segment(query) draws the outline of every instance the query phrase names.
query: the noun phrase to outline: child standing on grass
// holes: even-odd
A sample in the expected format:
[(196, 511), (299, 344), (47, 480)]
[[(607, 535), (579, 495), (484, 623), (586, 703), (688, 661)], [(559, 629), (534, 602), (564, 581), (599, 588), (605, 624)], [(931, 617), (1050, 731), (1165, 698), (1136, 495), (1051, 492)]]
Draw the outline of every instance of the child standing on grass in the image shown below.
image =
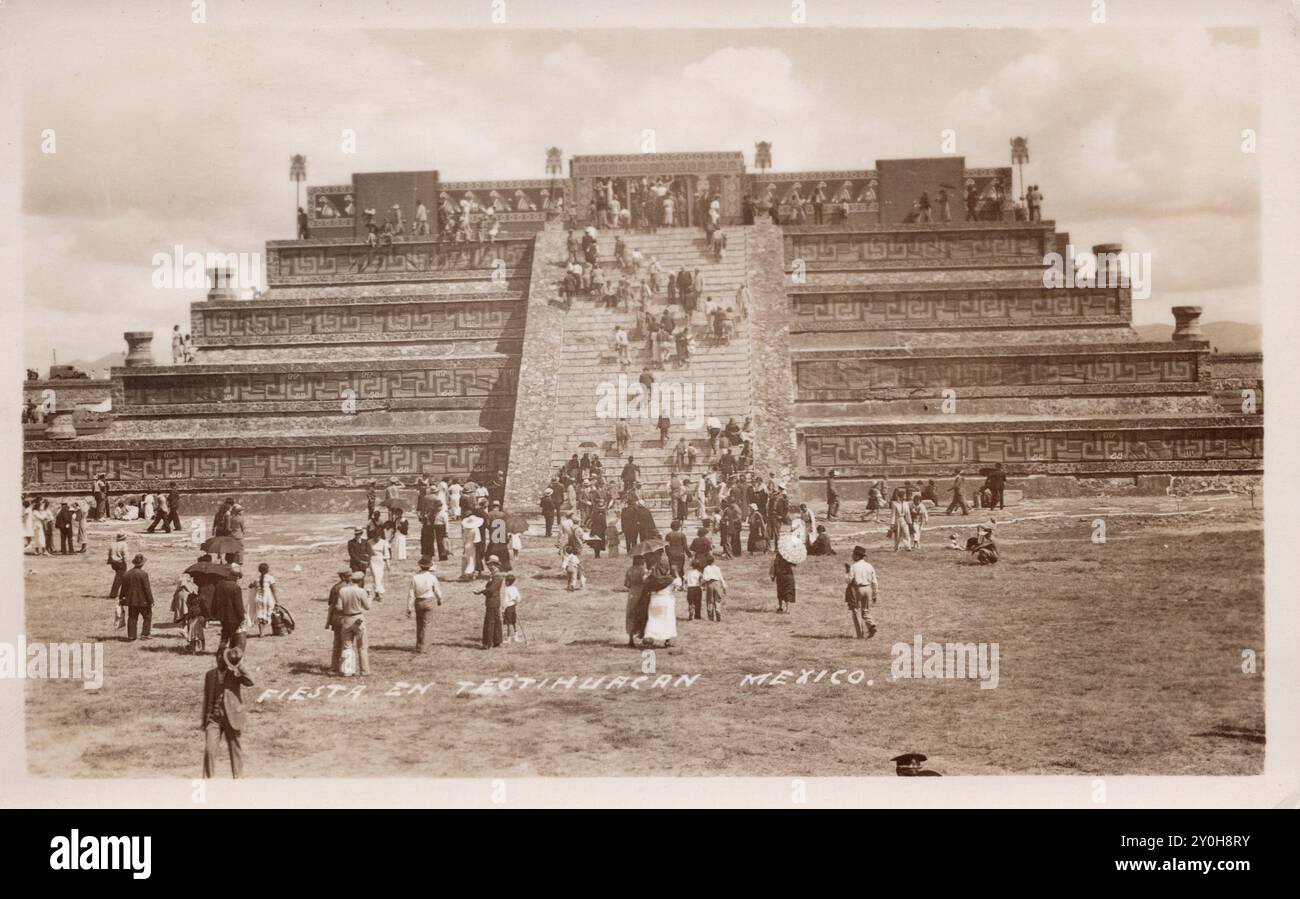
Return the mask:
[(685, 583), (687, 591), (688, 611), (688, 620), (698, 620), (702, 617), (701, 613), (703, 574), (704, 565), (703, 560), (697, 558), (691, 561), (687, 568), (685, 575)]
[(702, 584), (704, 597), (709, 620), (718, 622), (722, 622), (722, 608), (726, 593), (726, 585), (720, 568), (716, 563), (711, 554), (706, 558), (702, 573)]
[(566, 551), (561, 569), (568, 575), (567, 591), (572, 591), (584, 589), (586, 585), (586, 577), (580, 557), (570, 546)]
[(502, 591), (501, 601), (503, 610), (504, 638), (506, 642), (520, 642), (522, 638), (518, 630), (517, 606), (521, 598), (519, 588), (515, 586), (516, 578), (514, 574), (507, 574), (505, 578), (505, 586)]

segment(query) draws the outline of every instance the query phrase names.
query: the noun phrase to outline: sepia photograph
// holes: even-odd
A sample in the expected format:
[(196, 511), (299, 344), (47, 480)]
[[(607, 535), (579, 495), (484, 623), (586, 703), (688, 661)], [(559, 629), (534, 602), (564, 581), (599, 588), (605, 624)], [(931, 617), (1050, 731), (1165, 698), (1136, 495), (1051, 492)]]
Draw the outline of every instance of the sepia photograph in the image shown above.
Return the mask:
[[(932, 11), (827, 2), (598, 5), (491, 0), (397, 11), (365, 4), (186, 0), (146, 3), (0, 2), (10, 230), (4, 256), (10, 364), (11, 589), (0, 638), (5, 806), (491, 806), (946, 805), (1295, 807), (1300, 801), (1291, 667), (1267, 670), (1266, 636), (1295, 657), (1294, 580), (1266, 589), (1265, 408), (1271, 449), (1293, 453), (1290, 341), (1296, 235), (1295, 95), (1300, 9), (1295, 3), (1173, 4), (947, 2)], [(1270, 459), (1272, 510), (1289, 515), (1291, 461)], [(1277, 565), (1294, 568), (1282, 523)]]

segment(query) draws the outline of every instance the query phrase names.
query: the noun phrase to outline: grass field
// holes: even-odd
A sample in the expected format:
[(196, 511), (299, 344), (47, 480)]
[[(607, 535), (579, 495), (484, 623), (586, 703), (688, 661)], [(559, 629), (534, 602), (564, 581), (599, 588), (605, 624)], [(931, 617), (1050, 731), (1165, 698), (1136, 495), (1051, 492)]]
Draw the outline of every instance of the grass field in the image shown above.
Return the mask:
[[(588, 563), (588, 590), (566, 593), (551, 542), (529, 537), (518, 565), (528, 643), (480, 650), (482, 599), (454, 579), (454, 560), (439, 567), (448, 601), (437, 611), (432, 652), (417, 656), (404, 598), (418, 552), (389, 576), (388, 599), (368, 616), (372, 676), (361, 680), (329, 677), (330, 634), (324, 630), (324, 596), (344, 555), (347, 516), (274, 517), (249, 521), (245, 571), (268, 560), (299, 626), (290, 637), (249, 639), (247, 667), (257, 686), (244, 690), (250, 712), (244, 740), (247, 776), (893, 775), (892, 755), (916, 749), (942, 774), (1248, 774), (1262, 771), (1264, 747), (1263, 678), (1240, 671), (1243, 648), (1263, 654), (1263, 514), (1235, 497), (1198, 500), (1153, 499), (1040, 501), (998, 513), (1003, 562), (989, 568), (962, 564), (965, 554), (941, 548), (951, 523), (964, 541), (976, 519), (934, 517), (921, 552), (893, 554), (875, 523), (837, 522), (831, 528), (840, 555), (801, 564), (794, 614), (778, 616), (766, 556), (722, 563), (731, 588), (725, 622), (687, 621), (684, 592), (678, 596), (678, 643), (654, 653), (655, 672), (636, 690), (611, 678), (639, 676), (648, 660), (623, 644), (625, 556)], [(154, 640), (127, 644), (113, 628), (104, 546), (113, 528), (94, 525), (87, 555), (26, 559), (27, 640), (106, 642), (105, 685), (95, 692), (68, 681), (26, 682), (28, 770), (43, 776), (197, 777), (201, 767), (200, 703), (203, 675), (214, 659), (181, 654), (182, 636), (166, 612), (177, 573), (197, 555), (181, 538), (131, 534), (132, 547), (147, 554), (157, 602)], [(892, 644), (912, 644), (918, 633), (926, 641), (999, 644), (998, 687), (982, 690), (977, 680), (890, 679)], [(856, 641), (841, 597), (843, 564), (854, 541), (866, 544), (883, 586), (875, 639)], [(796, 683), (802, 671), (862, 672), (860, 683), (821, 681)], [(779, 684), (741, 684), (745, 674), (794, 672)], [(571, 688), (523, 686), (524, 681), (577, 677)], [(289, 699), (333, 683), (351, 692)], [(1091, 542), (1096, 517), (1106, 519), (1106, 543)], [(482, 682), (515, 677), (509, 691)], [(662, 674), (674, 675), (668, 688), (651, 689)]]

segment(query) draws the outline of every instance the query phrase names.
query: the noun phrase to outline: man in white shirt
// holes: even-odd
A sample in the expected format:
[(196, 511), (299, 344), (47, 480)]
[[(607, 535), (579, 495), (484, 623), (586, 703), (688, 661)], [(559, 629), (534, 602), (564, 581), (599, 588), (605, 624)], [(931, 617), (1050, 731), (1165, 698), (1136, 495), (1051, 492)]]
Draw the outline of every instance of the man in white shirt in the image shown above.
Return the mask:
[(414, 614), (416, 618), (416, 653), (424, 653), (427, 649), (427, 643), (429, 618), (435, 606), (441, 604), (443, 598), (438, 580), (433, 570), (433, 561), (429, 556), (419, 559), (419, 571), (412, 577), (406, 614), (408, 618)]
[(620, 366), (626, 366), (630, 361), (630, 346), (627, 332), (620, 326), (615, 326), (615, 332), (614, 341), (617, 358)]
[(878, 581), (874, 567), (865, 560), (866, 551), (863, 546), (857, 544), (852, 551), (853, 563), (846, 566), (846, 587), (845, 600), (850, 609), (857, 637), (862, 639), (864, 626), (868, 640), (876, 634), (877, 628), (870, 610), (872, 603), (878, 599)]
[(716, 453), (718, 448), (718, 440), (722, 430), (722, 424), (720, 420), (717, 416), (711, 415), (706, 418), (705, 423), (711, 452)]

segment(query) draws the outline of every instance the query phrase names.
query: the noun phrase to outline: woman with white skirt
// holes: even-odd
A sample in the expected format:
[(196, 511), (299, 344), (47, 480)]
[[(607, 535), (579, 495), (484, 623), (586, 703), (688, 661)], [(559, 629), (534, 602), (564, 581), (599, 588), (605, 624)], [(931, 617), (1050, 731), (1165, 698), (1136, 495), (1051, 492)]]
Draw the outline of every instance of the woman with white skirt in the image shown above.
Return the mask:
[(476, 547), (481, 538), (481, 527), (483, 523), (483, 519), (471, 513), (461, 520), (463, 568), (460, 580), (470, 580), (474, 578), (476, 571)]
[(405, 519), (403, 510), (399, 509), (392, 527), (393, 532), (392, 541), (397, 561), (407, 561), (407, 540), (409, 529), (409, 521)]
[(674, 589), (681, 585), (661, 549), (647, 555), (644, 589), (650, 594), (643, 637), (644, 642), (653, 644), (655, 640), (663, 640), (666, 648), (677, 636)]
[(246, 625), (250, 628), (256, 626), (259, 637), (263, 635), (264, 628), (271, 624), (271, 614), (277, 601), (275, 590), (275, 579), (269, 572), (269, 565), (264, 562), (258, 566), (258, 578), (250, 584), (252, 596), (246, 612)]
[(375, 601), (382, 601), (385, 590), (384, 583), (384, 576), (388, 561), (391, 557), (388, 541), (382, 535), (382, 531), (375, 534), (370, 543), (371, 555), (370, 566), (374, 581)]

